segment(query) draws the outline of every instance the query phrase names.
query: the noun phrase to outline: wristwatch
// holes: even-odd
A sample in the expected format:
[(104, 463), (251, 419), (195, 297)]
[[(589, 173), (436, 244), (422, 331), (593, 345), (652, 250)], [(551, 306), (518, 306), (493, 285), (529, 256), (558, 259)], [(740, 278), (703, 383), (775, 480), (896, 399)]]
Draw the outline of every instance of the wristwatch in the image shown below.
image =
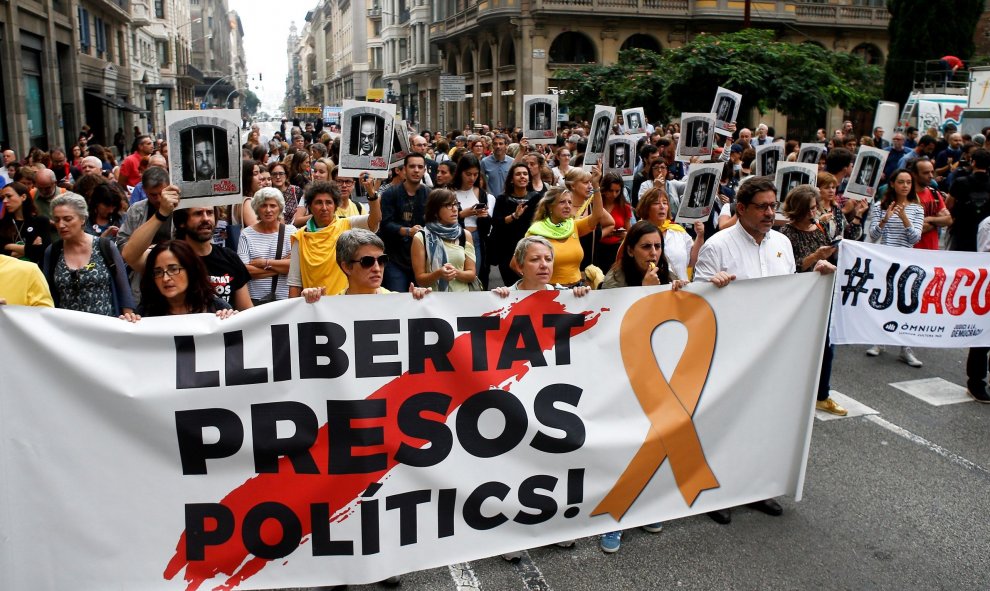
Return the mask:
[(169, 216), (163, 215), (160, 211), (156, 210), (155, 209), (154, 216), (154, 217), (158, 219), (159, 221), (163, 222), (167, 221)]
[(373, 202), (378, 200), (380, 195), (376, 194), (372, 194), (367, 197), (367, 201), (369, 202)]

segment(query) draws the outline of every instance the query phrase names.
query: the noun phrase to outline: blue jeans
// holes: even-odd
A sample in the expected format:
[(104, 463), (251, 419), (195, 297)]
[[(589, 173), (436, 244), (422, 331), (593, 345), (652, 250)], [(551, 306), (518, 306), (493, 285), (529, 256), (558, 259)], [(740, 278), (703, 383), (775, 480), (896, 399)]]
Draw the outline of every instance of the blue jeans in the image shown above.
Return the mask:
[(407, 292), (411, 283), (415, 283), (413, 272), (411, 268), (406, 268), (398, 264), (393, 261), (387, 264), (384, 269), (382, 286), (390, 291), (402, 293)]

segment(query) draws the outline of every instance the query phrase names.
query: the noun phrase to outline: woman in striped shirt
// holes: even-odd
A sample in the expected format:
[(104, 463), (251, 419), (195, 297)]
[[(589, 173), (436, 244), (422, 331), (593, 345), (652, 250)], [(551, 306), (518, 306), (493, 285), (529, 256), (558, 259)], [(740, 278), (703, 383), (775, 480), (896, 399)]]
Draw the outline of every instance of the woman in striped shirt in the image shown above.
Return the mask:
[[(871, 208), (870, 236), (881, 245), (906, 248), (911, 248), (920, 240), (924, 221), (924, 210), (917, 195), (914, 177), (908, 170), (902, 168), (897, 170), (889, 177), (887, 190), (879, 203), (874, 202)], [(901, 347), (899, 359), (912, 367), (921, 367), (923, 363), (914, 356), (911, 347)], [(867, 356), (876, 357), (883, 351), (883, 346), (875, 345), (866, 351)]]

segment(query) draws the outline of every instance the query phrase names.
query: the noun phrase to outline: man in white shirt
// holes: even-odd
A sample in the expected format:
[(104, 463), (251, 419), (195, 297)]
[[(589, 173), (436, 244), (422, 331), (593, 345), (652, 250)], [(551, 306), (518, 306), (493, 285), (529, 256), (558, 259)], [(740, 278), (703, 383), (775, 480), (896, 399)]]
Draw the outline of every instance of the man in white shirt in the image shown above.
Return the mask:
[[(722, 288), (734, 279), (751, 279), (791, 274), (797, 271), (792, 246), (787, 237), (773, 229), (776, 203), (776, 191), (774, 183), (766, 177), (758, 177), (743, 183), (738, 190), (736, 210), (738, 223), (716, 234), (706, 241), (699, 254), (694, 270), (694, 281), (708, 281)], [(780, 516), (784, 510), (773, 498), (746, 505), (772, 516)], [(708, 513), (711, 518), (722, 525), (732, 521), (729, 508)], [(815, 266), (814, 270), (823, 274), (835, 272), (835, 267), (822, 259)]]
[(788, 238), (773, 229), (776, 203), (776, 192), (774, 184), (769, 179), (753, 178), (739, 188), (736, 207), (739, 223), (709, 238), (700, 252), (695, 268), (694, 280), (712, 281), (717, 273), (725, 272), (737, 279), (747, 279), (790, 274), (796, 272), (792, 246)]

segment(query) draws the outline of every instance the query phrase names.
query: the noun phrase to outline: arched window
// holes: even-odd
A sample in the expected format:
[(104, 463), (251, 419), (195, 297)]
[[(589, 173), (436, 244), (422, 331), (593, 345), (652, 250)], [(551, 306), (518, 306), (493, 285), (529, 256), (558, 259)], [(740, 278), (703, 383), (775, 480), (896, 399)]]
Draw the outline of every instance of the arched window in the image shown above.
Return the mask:
[(593, 41), (586, 35), (576, 32), (565, 32), (555, 38), (550, 47), (549, 54), (549, 61), (552, 65), (556, 63), (565, 64), (582, 64), (593, 63), (597, 61), (596, 51)]
[(493, 58), (492, 55), (492, 48), (490, 44), (484, 41), (479, 51), (479, 70), (483, 71), (492, 69)]
[(863, 43), (854, 48), (851, 53), (861, 57), (868, 65), (883, 65), (883, 55), (881, 50), (876, 45), (869, 43)]
[(472, 53), (470, 49), (469, 49), (464, 52), (462, 59), (462, 73), (472, 73), (475, 71), (474, 66), (474, 62)]
[(653, 36), (645, 34), (635, 34), (627, 38), (620, 48), (620, 51), (630, 49), (643, 49), (658, 53), (662, 52), (662, 48), (660, 44)]
[(511, 36), (507, 36), (501, 44), (498, 67), (512, 65), (516, 65), (516, 59), (514, 42)]

